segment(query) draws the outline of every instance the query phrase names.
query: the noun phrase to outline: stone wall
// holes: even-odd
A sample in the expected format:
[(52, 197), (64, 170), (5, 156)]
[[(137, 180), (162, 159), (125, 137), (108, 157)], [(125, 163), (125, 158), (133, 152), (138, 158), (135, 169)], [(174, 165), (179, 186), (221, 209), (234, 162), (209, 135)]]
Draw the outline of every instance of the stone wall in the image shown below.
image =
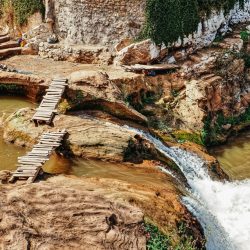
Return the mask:
[(144, 22), (144, 14), (145, 0), (54, 0), (55, 28), (58, 34), (70, 44), (88, 44), (111, 45), (120, 41), (121, 39), (129, 37), (135, 37), (139, 33)]

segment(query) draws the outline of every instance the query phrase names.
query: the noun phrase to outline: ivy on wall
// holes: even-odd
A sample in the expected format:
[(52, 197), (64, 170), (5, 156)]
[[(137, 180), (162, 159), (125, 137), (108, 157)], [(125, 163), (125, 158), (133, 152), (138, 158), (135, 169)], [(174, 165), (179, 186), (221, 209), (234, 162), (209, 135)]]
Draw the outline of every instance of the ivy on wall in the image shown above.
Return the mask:
[(44, 14), (45, 10), (45, 8), (42, 0), (0, 0), (0, 6), (1, 10), (0, 12), (2, 16), (3, 16), (11, 11), (14, 19), (13, 22), (18, 25), (22, 25), (26, 23), (28, 18), (29, 17), (36, 12), (40, 12), (40, 13)]
[(147, 0), (146, 5), (146, 24), (142, 36), (151, 38), (155, 42), (158, 44), (166, 44), (172, 43), (176, 41), (180, 38), (182, 39), (192, 33), (196, 31), (201, 20), (204, 15), (209, 15), (213, 9), (218, 11), (223, 10), (227, 13), (233, 8), (236, 3), (239, 3), (243, 9), (245, 0)]

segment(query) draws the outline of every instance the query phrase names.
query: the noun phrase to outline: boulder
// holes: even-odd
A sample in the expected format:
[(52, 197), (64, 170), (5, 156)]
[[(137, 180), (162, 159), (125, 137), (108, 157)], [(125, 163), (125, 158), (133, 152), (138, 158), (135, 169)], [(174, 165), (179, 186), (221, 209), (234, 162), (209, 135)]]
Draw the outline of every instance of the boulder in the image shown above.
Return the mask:
[[(142, 226), (144, 214), (142, 210), (126, 201), (122, 197), (119, 202), (115, 198), (119, 191), (109, 192), (109, 196), (106, 195), (109, 189), (104, 187), (101, 182), (94, 184), (92, 179), (81, 180), (59, 176), (44, 182), (39, 182), (34, 185), (1, 185), (1, 191), (0, 198), (2, 202), (0, 230), (3, 232), (0, 239), (0, 249), (27, 249), (31, 244), (33, 249), (77, 249), (81, 250), (88, 249), (108, 249), (125, 249), (129, 245), (133, 249), (146, 249), (146, 238)], [(185, 210), (178, 204), (180, 208), (178, 214)], [(0, 178), (2, 178), (3, 173), (0, 173)]]
[(234, 50), (232, 51), (240, 52), (242, 50), (243, 46), (243, 40), (240, 38), (227, 38), (222, 41), (222, 42), (218, 44), (219, 47), (223, 49)]
[(124, 48), (120, 51), (118, 52), (116, 60), (116, 64), (121, 65), (146, 64), (147, 64), (159, 58), (163, 57), (167, 55), (167, 51), (166, 47), (162, 48), (154, 43), (149, 39), (141, 42), (135, 43), (132, 44)]

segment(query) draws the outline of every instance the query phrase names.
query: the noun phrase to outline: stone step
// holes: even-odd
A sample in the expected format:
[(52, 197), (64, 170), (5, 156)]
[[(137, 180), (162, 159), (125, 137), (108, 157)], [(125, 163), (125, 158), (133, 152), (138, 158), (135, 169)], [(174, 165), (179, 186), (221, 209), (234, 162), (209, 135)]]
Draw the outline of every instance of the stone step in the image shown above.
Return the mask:
[(22, 51), (22, 48), (20, 47), (15, 47), (17, 48), (12, 48), (4, 49), (0, 50), (0, 58), (3, 58), (16, 55), (20, 55)]
[(14, 41), (7, 41), (9, 42), (5, 42), (0, 44), (0, 50), (4, 49), (13, 48), (19, 47), (19, 46), (18, 42)]
[(4, 37), (9, 35), (9, 33), (8, 32), (0, 34), (0, 37)]
[(0, 43), (2, 43), (10, 41), (10, 36), (7, 35), (5, 36), (0, 37)]

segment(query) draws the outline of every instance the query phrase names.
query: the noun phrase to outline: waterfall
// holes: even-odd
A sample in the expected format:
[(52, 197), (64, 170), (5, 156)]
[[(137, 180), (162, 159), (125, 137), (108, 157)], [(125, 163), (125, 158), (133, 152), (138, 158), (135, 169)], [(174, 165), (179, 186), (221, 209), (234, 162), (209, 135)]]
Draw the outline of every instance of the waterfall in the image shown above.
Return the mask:
[(187, 179), (190, 186), (190, 197), (183, 197), (183, 202), (189, 210), (191, 212), (197, 217), (203, 227), (207, 241), (206, 246), (208, 250), (246, 250), (250, 249), (250, 180), (233, 182), (221, 182), (212, 180), (208, 172), (206, 164), (203, 160), (193, 153), (187, 151), (176, 147), (168, 147), (148, 133), (126, 126), (126, 128), (138, 134), (152, 143), (156, 149), (176, 163)]

